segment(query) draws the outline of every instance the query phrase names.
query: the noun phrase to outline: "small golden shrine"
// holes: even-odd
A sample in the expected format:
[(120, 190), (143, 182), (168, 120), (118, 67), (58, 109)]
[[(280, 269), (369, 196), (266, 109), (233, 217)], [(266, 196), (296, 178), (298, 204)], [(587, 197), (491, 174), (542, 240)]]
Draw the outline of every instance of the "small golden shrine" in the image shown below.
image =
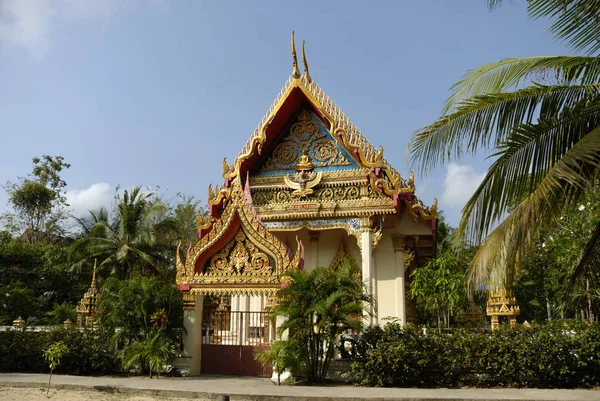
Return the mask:
[(21, 328), (25, 327), (26, 322), (25, 321), (20, 315), (18, 318), (13, 321), (13, 326), (16, 327)]
[(93, 328), (97, 325), (96, 318), (97, 315), (102, 314), (99, 305), (101, 295), (97, 288), (96, 277), (96, 259), (94, 262), (93, 275), (91, 285), (82, 298), (76, 308), (77, 318), (77, 327), (82, 327), (84, 326)]
[(516, 326), (516, 316), (520, 313), (520, 309), (512, 292), (502, 289), (492, 291), (490, 291), (487, 302), (486, 315), (491, 317), (491, 329), (494, 330), (498, 329), (499, 325), (499, 317), (506, 316), (512, 329)]
[(469, 306), (465, 310), (458, 313), (456, 320), (458, 324), (462, 326), (468, 333), (473, 329), (479, 329), (484, 320), (481, 308), (478, 306), (471, 299)]

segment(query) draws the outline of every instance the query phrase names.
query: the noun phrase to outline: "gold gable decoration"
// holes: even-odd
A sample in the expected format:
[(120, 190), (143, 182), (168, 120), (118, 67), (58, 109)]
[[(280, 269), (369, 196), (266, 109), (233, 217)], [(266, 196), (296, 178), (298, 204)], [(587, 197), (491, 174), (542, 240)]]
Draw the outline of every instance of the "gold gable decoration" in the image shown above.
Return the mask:
[(235, 239), (225, 246), (222, 251), (212, 257), (206, 269), (206, 273), (234, 273), (241, 274), (245, 272), (258, 275), (265, 274), (271, 274), (273, 270), (268, 256), (257, 248), (247, 237), (241, 228), (235, 235)]
[(272, 153), (258, 172), (271, 171), (287, 170), (295, 168), (298, 169), (299, 155), (307, 156), (319, 164), (315, 167), (346, 166), (350, 166), (351, 164), (340, 150), (334, 140), (330, 139), (327, 134), (321, 132), (319, 124), (311, 119), (311, 113), (306, 109), (302, 109), (298, 116), (296, 121), (289, 130), (289, 135), (275, 147)]
[[(245, 197), (240, 178), (236, 176), (230, 188), (230, 199), (220, 217), (214, 221), (208, 233), (189, 249), (185, 262), (181, 260), (179, 252), (177, 252), (177, 272), (176, 281), (180, 288), (193, 294), (214, 295), (228, 295), (275, 294), (280, 285), (280, 277), (289, 270), (301, 268), (303, 260), (303, 247), (301, 242), (297, 239), (297, 251), (294, 259), (290, 257), (289, 248), (266, 229)], [(209, 258), (205, 266), (201, 266), (201, 271), (196, 271), (196, 262), (207, 252), (214, 252), (214, 248), (220, 242), (236, 219), (239, 219), (239, 228), (231, 239)]]
[[(261, 153), (267, 137), (265, 132), (273, 119), (293, 90), (297, 88), (302, 91), (305, 96), (319, 111), (329, 123), (329, 129), (336, 141), (342, 145), (349, 154), (353, 154), (360, 166), (365, 169), (379, 169), (379, 174), (372, 170), (368, 174), (373, 189), (388, 196), (410, 193), (410, 197), (401, 197), (409, 212), (416, 219), (432, 220), (437, 218), (437, 200), (432, 207), (428, 207), (414, 195), (415, 190), (414, 179), (412, 173), (408, 180), (402, 178), (400, 174), (383, 156), (383, 148), (376, 149), (362, 134), (321, 88), (311, 78), (306, 67), (306, 71), (302, 76), (298, 71), (293, 34), (292, 44), (294, 63), (294, 71), (255, 130), (231, 166), (224, 160), (223, 165), (223, 176), (226, 180), (239, 177), (242, 163), (248, 159), (256, 152)], [(209, 203), (215, 205), (228, 198), (228, 189), (218, 187), (216, 191), (209, 191)], [(293, 163), (285, 158), (290, 156), (282, 155), (283, 161)], [(303, 60), (306, 66), (306, 61), (303, 51)], [(278, 153), (284, 153), (281, 149)]]
[(340, 242), (340, 244), (337, 252), (330, 264), (329, 267), (331, 269), (335, 269), (339, 267), (348, 256), (347, 252), (346, 251), (343, 239)]
[(469, 305), (467, 309), (462, 311), (458, 313), (456, 319), (458, 324), (464, 327), (465, 331), (469, 332), (473, 329), (478, 330), (485, 319), (484, 318), (481, 308), (474, 303), (473, 299), (470, 299)]

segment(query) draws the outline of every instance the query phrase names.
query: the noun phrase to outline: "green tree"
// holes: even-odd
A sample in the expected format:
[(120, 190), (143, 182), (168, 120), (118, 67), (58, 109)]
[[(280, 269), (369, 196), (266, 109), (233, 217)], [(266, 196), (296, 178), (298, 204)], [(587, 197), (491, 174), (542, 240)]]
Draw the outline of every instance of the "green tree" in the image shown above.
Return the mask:
[(166, 336), (162, 328), (148, 332), (143, 340), (136, 341), (124, 347), (121, 353), (122, 362), (124, 369), (129, 369), (136, 364), (144, 371), (148, 371), (151, 379), (154, 371), (160, 378), (160, 373), (164, 365), (168, 363), (176, 354), (176, 350), (172, 340)]
[(32, 243), (39, 241), (54, 242), (60, 239), (64, 234), (64, 228), (62, 224), (67, 217), (65, 209), (67, 205), (64, 193), (65, 181), (59, 176), (62, 170), (71, 166), (65, 162), (62, 156), (51, 156), (45, 155), (41, 158), (33, 158), (33, 171), (27, 178), (22, 178), (17, 182), (8, 182), (4, 187), (9, 197), (9, 202), (15, 213), (6, 212), (0, 216), (0, 220), (10, 231), (22, 234)]
[(65, 302), (61, 304), (55, 303), (53, 309), (47, 313), (47, 316), (50, 324), (59, 325), (63, 324), (65, 321), (69, 320), (72, 322), (76, 322), (76, 315), (75, 311), (76, 309), (76, 305)]
[(48, 396), (50, 385), (51, 379), (53, 371), (56, 367), (60, 365), (60, 360), (64, 354), (68, 352), (68, 347), (62, 342), (57, 342), (50, 345), (43, 351), (43, 355), (46, 360), (49, 364), (50, 372), (49, 380), (47, 390), (47, 394)]
[(181, 240), (184, 245), (189, 245), (198, 239), (198, 233), (197, 224), (198, 214), (206, 217), (207, 211), (200, 205), (201, 201), (191, 196), (186, 196), (178, 193), (176, 202), (172, 209), (172, 214), (175, 221), (176, 229), (175, 231), (176, 237), (174, 242)]
[(53, 310), (55, 304), (67, 304), (74, 305), (80, 298), (89, 285), (92, 276), (84, 276), (71, 272), (68, 260), (68, 249), (60, 244), (49, 244), (42, 242), (31, 244), (23, 238), (9, 238), (5, 241), (0, 241), (0, 300), (0, 315), (4, 315), (4, 320), (11, 321), (20, 315), (24, 318), (30, 318), (37, 324), (49, 323), (52, 317), (46, 317), (47, 313)]
[[(600, 46), (600, 32), (597, 28), (597, 17), (600, 11), (600, 2), (596, 0), (574, 0), (568, 1), (528, 0), (528, 8), (531, 18), (549, 17), (552, 21), (550, 32), (578, 51), (585, 51), (589, 56), (572, 56), (509, 58), (474, 69), (456, 83), (439, 119), (434, 123), (415, 132), (409, 146), (412, 163), (424, 173), (452, 159), (483, 150), (490, 152), (494, 161), (482, 182), (464, 208), (462, 218), (455, 237), (455, 244), (464, 241), (481, 245), (472, 262), (473, 277), (480, 282), (490, 282), (494, 285), (510, 287), (517, 270), (523, 260), (526, 247), (540, 230), (560, 215), (565, 208), (576, 204), (595, 182), (600, 162), (600, 59), (596, 56)], [(489, 0), (490, 7), (495, 8), (501, 1)]]
[(39, 311), (42, 300), (38, 297), (36, 297), (34, 292), (32, 289), (28, 288), (19, 280), (8, 285), (0, 286), (0, 322), (7, 324), (21, 315), (28, 322), (30, 317), (35, 317), (39, 316)]
[(409, 296), (417, 301), (418, 305), (427, 312), (437, 317), (437, 325), (441, 331), (442, 323), (446, 327), (450, 327), (450, 316), (455, 314), (462, 307), (466, 306), (468, 299), (467, 294), (466, 263), (462, 263), (460, 259), (450, 251), (446, 251), (436, 258), (431, 260), (424, 266), (413, 271)]
[(446, 221), (443, 211), (439, 211), (437, 226), (436, 235), (436, 240), (437, 246), (436, 248), (437, 252), (435, 253), (439, 254), (451, 249), (452, 240), (455, 228), (450, 226)]
[(113, 221), (109, 223), (107, 214), (102, 211), (91, 213), (92, 222), (80, 220), (80, 224), (85, 227), (84, 236), (76, 240), (71, 248), (71, 258), (77, 261), (73, 265), (73, 270), (81, 270), (83, 266), (90, 267), (96, 258), (101, 262), (98, 266), (100, 272), (113, 274), (122, 279), (128, 278), (135, 274), (161, 274), (166, 275), (171, 266), (172, 252), (175, 248), (175, 243), (165, 241), (169, 233), (177, 229), (174, 219), (168, 215), (169, 208), (165, 203), (153, 197), (154, 193), (144, 193), (140, 187), (136, 187), (130, 192), (125, 190), (122, 197), (117, 196), (117, 202)]
[[(189, 246), (190, 246), (198, 240), (198, 232), (197, 223), (199, 215), (206, 217), (208, 212), (200, 204), (200, 200), (196, 199), (192, 196), (188, 196), (178, 193), (174, 201), (170, 202), (169, 216), (173, 219), (174, 229), (166, 232), (162, 240), (167, 244), (177, 244), (181, 242), (180, 253), (182, 260), (186, 258), (185, 253)], [(175, 252), (171, 252), (169, 262), (170, 266), (175, 265)]]
[[(128, 280), (120, 280), (113, 276), (108, 279), (102, 287), (101, 307), (103, 312), (100, 318), (101, 325), (109, 331), (116, 330), (112, 340), (119, 350), (125, 345), (138, 341), (144, 341), (149, 333), (153, 331), (157, 326), (164, 327), (164, 333), (172, 338), (176, 337), (176, 331), (183, 326), (183, 309), (182, 296), (175, 284), (167, 283), (156, 277), (137, 276)], [(162, 309), (167, 319), (161, 318), (161, 322), (166, 321), (166, 325), (162, 323), (158, 324), (157, 313), (163, 315)]]
[(591, 321), (597, 312), (599, 295), (597, 288), (593, 288), (588, 284), (594, 277), (582, 276), (573, 281), (572, 277), (579, 264), (586, 245), (600, 219), (600, 189), (595, 189), (590, 191), (581, 199), (580, 203), (567, 208), (560, 217), (554, 220), (541, 232), (527, 252), (514, 288), (518, 303), (521, 307), (521, 316), (526, 319), (552, 319), (552, 317), (569, 318), (585, 315)]
[(300, 367), (300, 374), (312, 383), (319, 383), (324, 380), (335, 351), (335, 347), (341, 334), (347, 330), (360, 331), (363, 325), (363, 311), (365, 306), (372, 303), (372, 299), (366, 295), (365, 287), (360, 278), (360, 272), (356, 261), (347, 259), (335, 269), (319, 267), (308, 273), (302, 270), (292, 271), (287, 274), (288, 279), (277, 295), (277, 305), (273, 311), (273, 315), (283, 320), (278, 329), (280, 335), (287, 331), (287, 341), (293, 343), (288, 347), (279, 347), (277, 350), (296, 353), (292, 358), (285, 358), (278, 354), (273, 356), (273, 362), (278, 362), (277, 370), (281, 370), (291, 360), (297, 361)]

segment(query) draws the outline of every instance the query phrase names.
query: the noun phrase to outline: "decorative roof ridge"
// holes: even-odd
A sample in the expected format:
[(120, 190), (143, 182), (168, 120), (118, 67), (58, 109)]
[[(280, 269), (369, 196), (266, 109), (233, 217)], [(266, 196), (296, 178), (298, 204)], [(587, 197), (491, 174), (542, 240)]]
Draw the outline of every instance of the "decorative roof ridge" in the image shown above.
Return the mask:
[[(303, 46), (302, 53), (305, 70), (305, 74), (299, 75), (295, 49), (294, 35), (292, 31), (292, 54), (294, 67), (290, 76), (247, 142), (243, 147), (231, 166), (223, 159), (223, 176), (226, 180), (234, 178), (240, 174), (243, 162), (251, 157), (255, 151), (261, 152), (267, 138), (266, 131), (269, 125), (293, 89), (298, 87), (307, 97), (331, 123), (330, 132), (338, 142), (356, 158), (362, 167), (374, 170), (379, 169), (370, 173), (370, 179), (376, 189), (390, 196), (411, 192), (412, 196), (403, 198), (409, 210), (414, 210), (421, 217), (429, 220), (437, 218), (437, 199), (431, 208), (425, 206), (414, 194), (415, 190), (414, 177), (412, 172), (408, 180), (402, 178), (401, 174), (383, 157), (383, 147), (376, 148), (362, 133), (316, 82), (309, 75)], [(227, 191), (216, 187), (216, 196), (209, 187), (209, 203), (215, 205), (227, 200)]]

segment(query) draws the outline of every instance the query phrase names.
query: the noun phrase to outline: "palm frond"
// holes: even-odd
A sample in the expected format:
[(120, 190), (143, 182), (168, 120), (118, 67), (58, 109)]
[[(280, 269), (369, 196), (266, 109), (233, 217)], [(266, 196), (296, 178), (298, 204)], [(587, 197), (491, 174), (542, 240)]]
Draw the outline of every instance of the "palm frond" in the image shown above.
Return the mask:
[(483, 94), (500, 93), (510, 90), (514, 90), (533, 81), (551, 85), (589, 85), (597, 82), (600, 75), (600, 60), (596, 57), (570, 56), (540, 56), (524, 58), (508, 58), (473, 69), (466, 74), (450, 88), (451, 94), (447, 100), (441, 114), (447, 114), (462, 104), (463, 100)]
[(531, 17), (535, 18), (548, 17), (554, 20), (549, 30), (555, 37), (567, 43), (575, 52), (584, 52), (588, 54), (596, 54), (600, 49), (600, 1), (596, 0), (571, 0), (567, 1), (561, 0), (529, 0), (528, 10)]
[(591, 98), (597, 98), (600, 93), (600, 84), (595, 84), (580, 86), (546, 86), (537, 84), (530, 87), (510, 93), (496, 93), (476, 96), (464, 102), (451, 114), (444, 116), (434, 123), (415, 132), (410, 142), (409, 149), (412, 165), (417, 164), (421, 175), (453, 158), (460, 158), (465, 151), (473, 154), (482, 147), (487, 148), (505, 140), (516, 125), (530, 123), (539, 115), (547, 119), (557, 117), (565, 109), (573, 108), (579, 103)]
[(488, 7), (490, 11), (491, 11), (499, 7), (503, 0), (488, 0)]
[[(574, 204), (585, 191), (586, 187), (598, 173), (598, 156), (600, 152), (600, 128), (596, 128), (571, 147), (555, 165), (550, 168), (534, 190), (489, 234), (478, 250), (471, 264), (471, 276), (477, 283), (486, 283), (501, 287), (510, 288), (515, 274), (522, 260), (524, 251), (533, 238), (539, 228), (558, 216), (566, 206)], [(472, 223), (470, 214), (465, 213), (457, 231), (461, 236), (468, 231), (468, 225)]]
[(587, 278), (596, 286), (600, 285), (600, 222), (598, 222), (594, 231), (584, 250), (583, 255), (579, 263), (575, 269), (569, 281), (568, 288), (568, 292), (572, 291), (578, 278), (583, 277)]
[[(497, 158), (488, 171), (482, 182), (463, 209), (463, 219), (469, 224), (462, 224), (454, 241), (466, 240), (473, 243), (479, 243), (493, 225), (503, 217), (508, 209), (518, 204), (525, 194), (533, 192), (546, 176), (549, 170), (554, 166), (592, 129), (600, 126), (600, 103), (577, 111), (577, 115), (569, 111), (558, 118), (548, 120), (536, 125), (520, 125), (499, 148), (493, 156)], [(591, 140), (589, 148), (576, 152), (580, 162), (596, 166), (600, 163), (600, 159), (595, 142)], [(563, 175), (560, 179), (575, 183), (581, 182), (580, 172), (572, 168), (563, 171)], [(468, 228), (468, 233), (462, 230)]]

